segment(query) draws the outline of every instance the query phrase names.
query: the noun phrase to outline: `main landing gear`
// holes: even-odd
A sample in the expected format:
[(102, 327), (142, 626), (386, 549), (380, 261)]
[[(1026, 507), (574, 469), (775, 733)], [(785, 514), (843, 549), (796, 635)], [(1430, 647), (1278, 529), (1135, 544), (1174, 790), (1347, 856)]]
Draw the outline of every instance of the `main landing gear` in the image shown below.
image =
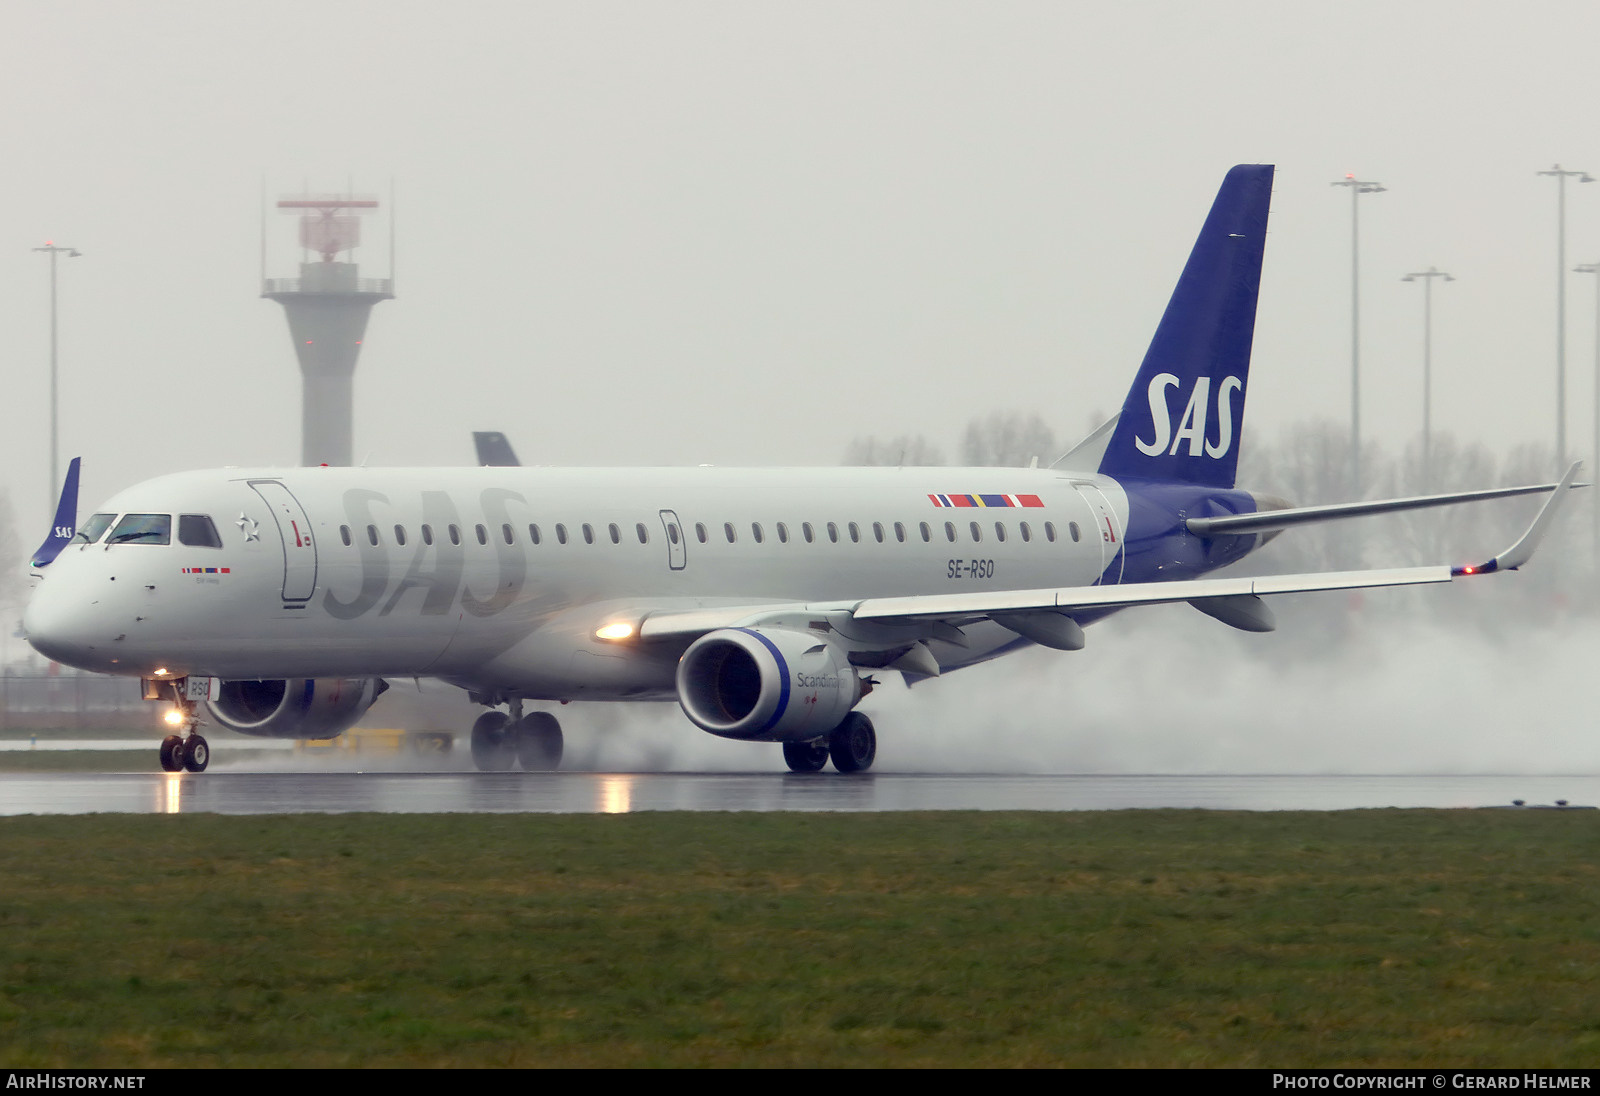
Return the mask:
[(563, 737), (559, 721), (548, 712), (533, 712), (522, 715), (520, 702), (512, 702), (512, 713), (489, 711), (479, 716), (471, 731), (471, 749), (474, 762), (479, 770), (489, 772), (510, 770), (517, 763), (526, 771), (555, 771), (559, 768), (563, 752)]
[(783, 742), (783, 756), (789, 768), (795, 772), (819, 772), (831, 758), (836, 770), (842, 773), (866, 771), (873, 764), (876, 752), (876, 735), (871, 719), (859, 712), (851, 712), (833, 731), (823, 738), (809, 742)]

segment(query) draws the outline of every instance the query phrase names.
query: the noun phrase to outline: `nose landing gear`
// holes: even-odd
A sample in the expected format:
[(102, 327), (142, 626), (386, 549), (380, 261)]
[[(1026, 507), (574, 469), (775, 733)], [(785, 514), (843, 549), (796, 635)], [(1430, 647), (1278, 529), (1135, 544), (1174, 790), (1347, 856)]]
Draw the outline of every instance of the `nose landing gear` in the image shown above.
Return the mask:
[(209, 745), (204, 737), (197, 732), (200, 721), (197, 712), (197, 702), (209, 693), (209, 679), (202, 679), (192, 688), (188, 676), (173, 679), (147, 678), (143, 680), (144, 698), (149, 700), (172, 701), (173, 707), (165, 716), (166, 723), (175, 730), (160, 743), (159, 758), (162, 770), (168, 772), (188, 771), (199, 774), (207, 768), (210, 760)]

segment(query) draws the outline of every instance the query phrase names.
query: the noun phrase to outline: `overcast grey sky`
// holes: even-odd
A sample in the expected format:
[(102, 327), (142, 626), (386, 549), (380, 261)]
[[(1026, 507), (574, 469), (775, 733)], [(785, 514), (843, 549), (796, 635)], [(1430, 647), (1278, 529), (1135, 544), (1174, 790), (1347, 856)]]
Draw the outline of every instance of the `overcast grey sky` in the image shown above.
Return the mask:
[[(1556, 187), (1534, 173), (1556, 162), (1600, 172), (1595, 54), (1600, 8), (1584, 3), (873, 3), (29, 3), (7, 0), (1, 45), (0, 346), (7, 381), (0, 476), (23, 525), (47, 520), (47, 259), (28, 250), (52, 238), (85, 253), (61, 266), (63, 456), (85, 456), (84, 509), (139, 478), (193, 466), (294, 462), (298, 452), (298, 377), (281, 308), (258, 298), (258, 197), (311, 189), (398, 190), (398, 299), (376, 309), (358, 374), (355, 452), (376, 464), (467, 463), (471, 428), (506, 429), (527, 463), (836, 463), (853, 435), (924, 432), (951, 451), (967, 418), (997, 408), (1037, 409), (1067, 436), (1118, 405), (1224, 170), (1238, 161), (1279, 165), (1245, 437), (1317, 415), (1348, 415), (1349, 196), (1328, 184), (1351, 170), (1390, 189), (1362, 200), (1365, 432), (1394, 446), (1420, 426), (1421, 289), (1399, 278), (1434, 263), (1459, 278), (1436, 293), (1437, 426), (1500, 450), (1553, 435)], [(1569, 277), (1570, 433), (1586, 444), (1591, 427), (1595, 279)], [(1600, 184), (1568, 187), (1569, 265), (1600, 259)], [(270, 219), (269, 275), (294, 274), (293, 221)], [(361, 251), (364, 274), (386, 274), (386, 244)]]

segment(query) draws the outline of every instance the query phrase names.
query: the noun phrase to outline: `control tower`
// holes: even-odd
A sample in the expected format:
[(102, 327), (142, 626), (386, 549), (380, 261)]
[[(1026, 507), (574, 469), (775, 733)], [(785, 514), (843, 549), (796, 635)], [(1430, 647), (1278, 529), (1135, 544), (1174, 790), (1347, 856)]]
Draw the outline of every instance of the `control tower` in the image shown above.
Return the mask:
[[(276, 202), (281, 213), (298, 215), (302, 255), (299, 278), (263, 279), (262, 296), (284, 305), (302, 376), (302, 465), (351, 465), (352, 458), (353, 375), (372, 306), (393, 297), (393, 278), (361, 278), (352, 252), (360, 243), (361, 216), (377, 210), (377, 199), (324, 195), (301, 195)], [(348, 262), (338, 258), (348, 252)]]

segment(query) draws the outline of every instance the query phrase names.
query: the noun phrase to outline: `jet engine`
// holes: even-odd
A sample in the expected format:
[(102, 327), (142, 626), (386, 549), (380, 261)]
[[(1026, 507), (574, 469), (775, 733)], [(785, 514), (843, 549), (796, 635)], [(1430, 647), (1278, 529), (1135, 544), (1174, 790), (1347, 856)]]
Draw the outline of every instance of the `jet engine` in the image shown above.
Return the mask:
[(863, 683), (843, 652), (813, 634), (794, 630), (729, 628), (711, 632), (696, 640), (681, 657), (675, 678), (681, 709), (698, 727), (720, 737), (759, 741), (809, 741), (831, 732), (863, 696)]
[(334, 738), (354, 725), (388, 686), (381, 678), (334, 678), (326, 679), (223, 680), (207, 706), (218, 723), (240, 733), (262, 737), (318, 739)]

